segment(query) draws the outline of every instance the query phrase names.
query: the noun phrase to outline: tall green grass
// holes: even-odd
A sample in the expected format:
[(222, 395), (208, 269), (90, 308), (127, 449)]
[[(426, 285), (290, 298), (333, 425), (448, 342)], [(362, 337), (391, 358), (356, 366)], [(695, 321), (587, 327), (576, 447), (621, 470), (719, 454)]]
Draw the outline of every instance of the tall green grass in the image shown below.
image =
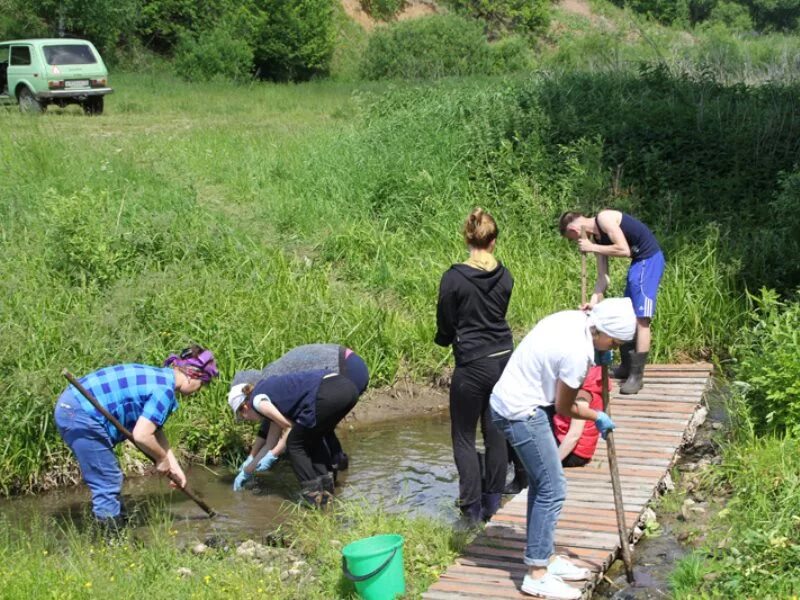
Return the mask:
[(756, 436), (753, 432), (761, 426), (753, 422), (743, 396), (735, 391), (729, 405), (736, 427), (724, 449), (722, 465), (705, 474), (706, 493), (729, 497), (727, 504), (709, 524), (703, 544), (678, 564), (671, 578), (675, 598), (756, 598), (787, 598), (797, 596), (800, 591), (800, 573), (797, 568), (800, 552), (797, 531), (800, 515), (800, 447), (797, 439), (789, 436)]
[[(490, 209), (500, 224), (498, 255), (517, 280), (509, 317), (518, 338), (547, 313), (578, 306), (581, 264), (576, 249), (556, 234), (555, 219), (563, 209), (614, 206), (644, 217), (663, 244), (668, 262), (654, 326), (654, 361), (721, 356), (743, 320), (742, 277), (761, 248), (746, 235), (730, 238), (731, 215), (752, 225), (772, 198), (776, 210), (793, 211), (782, 171), (791, 169), (796, 129), (791, 87), (735, 88), (658, 71), (635, 75), (628, 72), (446, 80), (438, 83), (352, 85), (334, 81), (301, 85), (189, 86), (157, 74), (121, 76), (103, 119), (86, 119), (67, 109), (34, 120), (2, 114), (0, 166), (7, 175), (0, 189), (0, 264), (3, 311), (0, 365), (4, 398), (0, 416), (10, 426), (0, 454), (0, 490), (7, 493), (65, 480), (75, 470), (49, 419), (52, 402), (64, 385), (58, 374), (65, 365), (78, 375), (117, 361), (156, 362), (191, 340), (208, 345), (219, 355), (224, 381), (184, 403), (167, 427), (178, 447), (207, 460), (231, 459), (244, 442), (225, 409), (225, 384), (236, 368), (258, 367), (297, 344), (332, 340), (350, 345), (365, 357), (377, 386), (406, 373), (421, 380), (439, 370), (449, 354), (433, 344), (436, 290), (441, 272), (466, 256), (459, 228), (474, 204)], [(612, 261), (612, 295), (623, 293), (626, 261)], [(721, 189), (717, 211), (707, 201)], [(783, 270), (781, 278), (797, 277), (796, 270)], [(720, 139), (732, 141), (720, 154)]]

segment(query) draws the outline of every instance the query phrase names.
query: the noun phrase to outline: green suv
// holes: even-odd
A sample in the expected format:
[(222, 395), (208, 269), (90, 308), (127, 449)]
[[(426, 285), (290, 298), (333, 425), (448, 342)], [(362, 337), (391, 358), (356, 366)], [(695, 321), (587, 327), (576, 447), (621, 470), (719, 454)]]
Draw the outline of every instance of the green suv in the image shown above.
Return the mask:
[(17, 101), (21, 112), (43, 112), (50, 103), (62, 107), (68, 104), (79, 104), (89, 116), (102, 114), (104, 106), (104, 96), (114, 91), (108, 85), (108, 72), (96, 48), (88, 41), (77, 39), (29, 39), (0, 42), (0, 103)]

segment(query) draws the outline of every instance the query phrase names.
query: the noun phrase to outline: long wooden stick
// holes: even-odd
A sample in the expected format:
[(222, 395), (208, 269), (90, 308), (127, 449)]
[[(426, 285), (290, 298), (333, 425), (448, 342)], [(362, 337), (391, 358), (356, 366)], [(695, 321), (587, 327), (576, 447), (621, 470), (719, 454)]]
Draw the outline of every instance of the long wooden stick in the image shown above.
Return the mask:
[[(626, 526), (623, 500), (614, 440), (613, 431), (609, 431), (606, 437), (607, 455), (611, 479), (622, 556), (624, 564), (628, 583), (634, 583), (633, 560)], [(608, 364), (601, 364), (603, 409), (608, 415), (610, 409), (608, 385), (609, 381)]]
[[(587, 302), (587, 257), (585, 252), (581, 252), (581, 301), (584, 306)], [(585, 228), (582, 225), (580, 232), (580, 239), (587, 239)]]
[[(107, 419), (122, 433), (124, 437), (130, 441), (148, 458), (155, 464), (157, 461), (146, 449), (136, 443), (130, 431), (104, 407), (97, 400), (67, 369), (62, 369), (62, 375)], [(214, 517), (217, 513), (192, 491), (187, 487), (181, 487), (179, 479), (169, 471), (168, 477), (176, 484), (177, 488), (198, 505), (203, 510), (207, 513), (209, 517)]]

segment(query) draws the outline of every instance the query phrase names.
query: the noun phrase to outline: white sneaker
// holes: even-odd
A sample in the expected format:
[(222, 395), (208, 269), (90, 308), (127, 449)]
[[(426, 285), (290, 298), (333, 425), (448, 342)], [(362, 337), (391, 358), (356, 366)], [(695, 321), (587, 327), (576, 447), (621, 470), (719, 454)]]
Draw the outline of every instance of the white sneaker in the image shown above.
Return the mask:
[(560, 577), (547, 573), (542, 578), (534, 579), (527, 575), (524, 578), (523, 583), (521, 588), (522, 592), (530, 595), (558, 600), (578, 600), (581, 596), (581, 590), (570, 586), (563, 581)]
[(591, 572), (589, 569), (576, 566), (574, 563), (561, 556), (556, 556), (554, 560), (550, 562), (547, 568), (548, 573), (559, 577), (565, 581), (577, 581), (588, 580), (591, 576)]

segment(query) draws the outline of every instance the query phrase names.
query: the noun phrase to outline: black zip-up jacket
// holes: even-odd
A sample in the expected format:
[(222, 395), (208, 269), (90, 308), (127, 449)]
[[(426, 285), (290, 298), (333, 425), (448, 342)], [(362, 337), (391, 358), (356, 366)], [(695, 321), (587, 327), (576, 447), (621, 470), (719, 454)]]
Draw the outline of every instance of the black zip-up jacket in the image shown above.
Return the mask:
[(437, 331), (434, 342), (441, 346), (453, 345), (456, 366), (462, 366), (474, 360), (497, 352), (513, 349), (513, 337), (506, 316), (513, 286), (513, 277), (500, 262), (493, 271), (486, 271), (463, 264), (452, 265), (443, 275), (440, 284), (437, 311)]

